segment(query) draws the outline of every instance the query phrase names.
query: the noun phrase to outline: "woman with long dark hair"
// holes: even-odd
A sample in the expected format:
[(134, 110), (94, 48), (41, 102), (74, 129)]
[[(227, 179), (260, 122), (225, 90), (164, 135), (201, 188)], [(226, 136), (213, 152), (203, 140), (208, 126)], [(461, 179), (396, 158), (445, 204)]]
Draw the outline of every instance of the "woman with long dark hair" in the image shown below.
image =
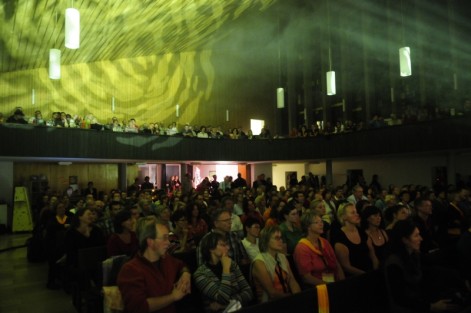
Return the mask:
[[(457, 290), (465, 288), (464, 282), (461, 282), (457, 279), (452, 278), (454, 272), (442, 270), (439, 271), (435, 268), (431, 275), (426, 276), (426, 271), (422, 268), (420, 260), (420, 247), (422, 240), (419, 230), (410, 219), (399, 221), (395, 224), (390, 236), (391, 242), (390, 248), (391, 252), (385, 263), (386, 282), (388, 287), (391, 311), (393, 313), (426, 312), (455, 312), (463, 308), (455, 301), (459, 299)], [(455, 297), (454, 302), (450, 297)], [(440, 275), (445, 272), (448, 274)]]

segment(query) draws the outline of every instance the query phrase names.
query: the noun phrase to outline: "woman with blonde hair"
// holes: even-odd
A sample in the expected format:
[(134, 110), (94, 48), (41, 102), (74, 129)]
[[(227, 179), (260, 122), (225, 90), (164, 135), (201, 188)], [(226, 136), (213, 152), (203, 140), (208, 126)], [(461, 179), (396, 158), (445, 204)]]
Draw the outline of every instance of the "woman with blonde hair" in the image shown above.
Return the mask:
[(336, 232), (333, 239), (336, 256), (344, 271), (346, 277), (362, 274), (368, 271), (378, 268), (379, 263), (374, 251), (371, 239), (367, 235), (367, 234), (359, 229), (361, 219), (357, 212), (354, 204), (350, 203), (344, 203), (339, 208), (337, 214), (338, 220), (342, 226), (340, 231)]
[(303, 283), (307, 286), (313, 286), (332, 282), (344, 279), (344, 273), (337, 259), (333, 248), (329, 242), (321, 236), (324, 231), (323, 222), (320, 214), (311, 211), (304, 214), (301, 219), (301, 224), (306, 236), (300, 240), (295, 249), (294, 254), (294, 260)]
[(260, 254), (255, 257), (251, 267), (251, 274), (254, 283), (258, 302), (265, 302), (269, 300), (288, 296), (295, 293), (300, 292), (300, 287), (293, 274), (288, 261), (286, 257), (283, 253), (283, 244), (281, 232), (279, 226), (272, 226), (263, 228), (260, 234), (259, 243)]

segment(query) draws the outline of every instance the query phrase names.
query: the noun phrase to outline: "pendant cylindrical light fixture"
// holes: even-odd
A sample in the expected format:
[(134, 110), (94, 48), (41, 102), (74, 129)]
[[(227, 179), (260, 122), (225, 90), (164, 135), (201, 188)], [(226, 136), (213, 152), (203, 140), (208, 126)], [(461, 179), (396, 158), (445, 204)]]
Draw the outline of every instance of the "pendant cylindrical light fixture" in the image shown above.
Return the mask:
[(115, 98), (116, 97), (112, 96), (112, 104), (111, 102), (112, 106), (111, 104), (111, 109), (114, 114), (115, 110)]
[(31, 101), (32, 105), (35, 105), (35, 89), (32, 89)]
[(454, 73), (453, 76), (453, 88), (454, 90), (458, 90), (458, 78), (456, 73)]
[(400, 69), (400, 76), (404, 77), (411, 76), (412, 72), (411, 63), (410, 48), (408, 47), (403, 47), (399, 49)]
[(65, 46), (70, 49), (78, 49), (80, 45), (80, 13), (77, 9), (73, 8), (67, 8), (65, 12)]
[(281, 109), (284, 108), (284, 88), (277, 88), (277, 108)]
[(176, 117), (179, 117), (179, 104), (176, 104)]
[(226, 110), (226, 120), (228, 123), (229, 119), (229, 110)]
[(335, 95), (336, 93), (336, 84), (335, 71), (329, 71), (326, 73), (327, 85), (327, 95)]
[(50, 79), (54, 79), (56, 80), (61, 78), (61, 66), (60, 62), (61, 58), (61, 51), (58, 49), (50, 49), (49, 58), (49, 77)]

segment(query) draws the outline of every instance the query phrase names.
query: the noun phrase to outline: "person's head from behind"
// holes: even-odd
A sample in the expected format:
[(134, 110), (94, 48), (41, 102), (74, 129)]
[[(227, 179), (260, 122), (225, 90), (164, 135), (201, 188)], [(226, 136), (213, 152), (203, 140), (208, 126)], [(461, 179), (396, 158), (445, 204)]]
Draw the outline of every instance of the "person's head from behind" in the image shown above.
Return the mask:
[(224, 235), (220, 233), (216, 232), (211, 232), (200, 241), (202, 257), (204, 263), (210, 263), (217, 264), (223, 256), (228, 254), (229, 248)]
[(420, 246), (422, 239), (419, 230), (415, 224), (409, 219), (401, 220), (396, 223), (393, 228), (390, 236), (391, 244), (390, 248), (393, 253), (406, 253), (410, 254), (420, 251)]
[(282, 252), (284, 248), (283, 243), (281, 231), (278, 226), (269, 226), (262, 229), (260, 233), (259, 242), (259, 246), (260, 252)]

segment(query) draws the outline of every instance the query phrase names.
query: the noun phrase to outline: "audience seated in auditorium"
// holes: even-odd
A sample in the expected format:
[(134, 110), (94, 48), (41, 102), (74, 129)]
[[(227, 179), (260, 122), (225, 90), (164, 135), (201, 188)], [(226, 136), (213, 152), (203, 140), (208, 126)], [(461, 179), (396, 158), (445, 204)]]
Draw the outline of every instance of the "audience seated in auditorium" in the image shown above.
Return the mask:
[(420, 247), (422, 240), (419, 230), (410, 219), (398, 221), (395, 225), (391, 233), (391, 255), (387, 258), (385, 267), (386, 281), (390, 295), (390, 304), (391, 312), (395, 313), (404, 312), (455, 312), (459, 311), (464, 303), (461, 292), (469, 292), (469, 283), (466, 289), (465, 282), (456, 276), (454, 272), (436, 268), (430, 272), (421, 266), (420, 257)]
[(292, 255), (297, 244), (303, 235), (302, 231), (299, 227), (299, 213), (294, 204), (292, 200), (281, 210), (280, 214), (283, 218), (283, 222), (279, 225), (282, 235), (283, 239), (283, 243), (286, 244), (286, 250), (288, 255)]
[(25, 119), (24, 116), (25, 116), (21, 108), (16, 108), (16, 109), (12, 115), (6, 120), (6, 123), (27, 124), (28, 123)]
[[(241, 241), (236, 232), (231, 231), (231, 225), (232, 221), (231, 217), (231, 213), (228, 209), (222, 208), (224, 209), (217, 209), (213, 212), (211, 217), (213, 225), (212, 231), (208, 233), (204, 236), (202, 240), (210, 234), (215, 232), (224, 235), (225, 241), (229, 246), (228, 254), (231, 259), (235, 261), (239, 266), (248, 265), (250, 261), (244, 248)], [(201, 241), (197, 248), (197, 264), (199, 265), (203, 264), (203, 256), (201, 248)]]
[(108, 216), (104, 215), (98, 217), (98, 219), (95, 223), (96, 226), (100, 228), (106, 238), (110, 238), (108, 237), (115, 233), (115, 228), (114, 219), (117, 214), (122, 210), (122, 206), (120, 202), (114, 201), (111, 204), (108, 214)]
[(384, 215), (386, 223), (386, 227), (385, 229), (389, 232), (394, 226), (397, 221), (406, 219), (410, 217), (409, 210), (405, 207), (402, 205), (394, 205), (396, 206), (389, 207), (385, 210)]
[(133, 229), (133, 221), (130, 210), (125, 209), (118, 212), (114, 217), (113, 223), (115, 232), (109, 237), (107, 244), (107, 251), (108, 257), (116, 256), (121, 255), (134, 256), (138, 249), (138, 240), (136, 235)]
[(301, 218), (301, 224), (306, 235), (297, 243), (294, 253), (294, 259), (300, 278), (305, 286), (313, 286), (327, 283), (331, 283), (345, 278), (344, 273), (342, 268), (337, 260), (334, 250), (329, 241), (322, 237), (324, 230), (323, 222), (320, 214), (313, 211), (307, 211)]
[(368, 200), (368, 199), (364, 194), (364, 188), (359, 185), (355, 185), (352, 190), (352, 194), (348, 197), (347, 196), (347, 201), (355, 205), (358, 202), (361, 200)]
[(190, 231), (188, 223), (188, 218), (185, 210), (177, 210), (173, 212), (171, 219), (175, 228), (172, 231), (169, 236), (170, 245), (167, 252), (171, 254), (187, 252), (195, 249), (196, 247), (194, 239), (192, 234)]
[(280, 200), (273, 202), (272, 200), (272, 202), (268, 217), (265, 223), (265, 227), (270, 226), (279, 226), (281, 223), (280, 219), (281, 213), (283, 209), (286, 205), (286, 203), (284, 200), (280, 199)]
[(365, 273), (366, 272), (378, 268), (379, 263), (374, 251), (374, 249), (370, 238), (363, 231), (358, 228), (360, 225), (360, 217), (353, 204), (348, 202), (340, 206), (337, 214), (338, 220), (342, 226), (340, 231), (336, 232), (332, 239), (334, 243), (334, 247), (337, 258), (343, 269), (346, 277)]
[(133, 259), (123, 265), (119, 273), (117, 283), (122, 296), (123, 301), (126, 312), (146, 313), (148, 312), (171, 313), (176, 313), (175, 302), (180, 301), (183, 297), (191, 292), (191, 274), (188, 268), (182, 261), (167, 254), (167, 250), (170, 244), (168, 228), (164, 225), (157, 223), (154, 217), (143, 218), (138, 223), (137, 235), (139, 240), (139, 251)]
[(80, 289), (85, 288), (93, 281), (96, 285), (100, 285), (101, 281), (101, 278), (99, 273), (95, 271), (85, 271), (80, 270), (78, 260), (79, 250), (96, 247), (105, 246), (105, 238), (102, 231), (98, 227), (94, 226), (94, 216), (91, 209), (86, 207), (78, 210), (72, 220), (71, 226), (65, 235), (64, 246), (66, 256), (67, 276), (68, 274), (66, 285), (70, 282), (76, 282)]
[(257, 301), (262, 302), (288, 296), (297, 293), (301, 291), (300, 287), (294, 276), (287, 258), (283, 253), (284, 249), (282, 239), (281, 232), (278, 226), (266, 227), (260, 232), (260, 252), (253, 261), (251, 271), (252, 280), (255, 286)]
[(247, 218), (244, 223), (244, 226), (246, 235), (242, 242), (245, 249), (250, 260), (253, 261), (256, 256), (260, 253), (259, 246), (259, 238), (261, 227), (260, 221), (255, 218)]
[(219, 232), (211, 232), (201, 240), (199, 248), (201, 252), (202, 261), (193, 275), (195, 283), (202, 296), (206, 312), (217, 312), (224, 309), (232, 299), (240, 302), (242, 306), (247, 305), (253, 298), (252, 290), (246, 279), (242, 273), (237, 263), (231, 259), (229, 255), (230, 245), (226, 240), (226, 236)]
[(432, 218), (432, 203), (429, 199), (423, 198), (417, 198), (414, 202), (414, 213), (412, 216), (413, 221), (418, 228), (422, 238), (421, 247), (421, 252), (426, 253), (431, 253), (439, 249), (438, 242), (438, 238), (436, 232), (438, 228), (438, 225), (434, 225)]
[(332, 221), (326, 211), (326, 208), (323, 200), (315, 200), (310, 203), (309, 207), (310, 211), (312, 211), (318, 214), (318, 215), (322, 217), (324, 230), (321, 236), (327, 239), (328, 241), (330, 238), (330, 230)]
[(71, 219), (66, 214), (66, 208), (64, 202), (59, 202), (55, 208), (55, 216), (48, 221), (46, 228), (46, 232), (44, 240), (44, 246), (48, 262), (48, 275), (47, 288), (52, 289), (60, 288), (58, 284), (61, 278), (60, 271), (60, 265), (56, 262), (64, 255), (64, 246), (66, 231), (70, 227)]
[(264, 206), (266, 202), (265, 201), (264, 196), (258, 196), (255, 201), (257, 201), (257, 202), (257, 209), (254, 202), (252, 199), (248, 198), (244, 200), (244, 213), (240, 218), (241, 222), (244, 224), (247, 219), (252, 218), (257, 220), (259, 224), (263, 227), (265, 222), (264, 221), (262, 216), (258, 209), (258, 207), (263, 206)]
[(387, 255), (388, 243), (389, 239), (387, 234), (385, 230), (384, 230), (381, 212), (380, 209), (374, 206), (367, 206), (360, 215), (361, 217), (361, 228), (368, 236), (371, 240), (376, 256), (381, 265), (383, 263)]
[(205, 220), (202, 216), (202, 213), (199, 206), (196, 202), (194, 203), (190, 203), (187, 207), (186, 212), (187, 210), (187, 215), (189, 219), (189, 230), (195, 241), (196, 245), (200, 240), (208, 231), (208, 226)]

